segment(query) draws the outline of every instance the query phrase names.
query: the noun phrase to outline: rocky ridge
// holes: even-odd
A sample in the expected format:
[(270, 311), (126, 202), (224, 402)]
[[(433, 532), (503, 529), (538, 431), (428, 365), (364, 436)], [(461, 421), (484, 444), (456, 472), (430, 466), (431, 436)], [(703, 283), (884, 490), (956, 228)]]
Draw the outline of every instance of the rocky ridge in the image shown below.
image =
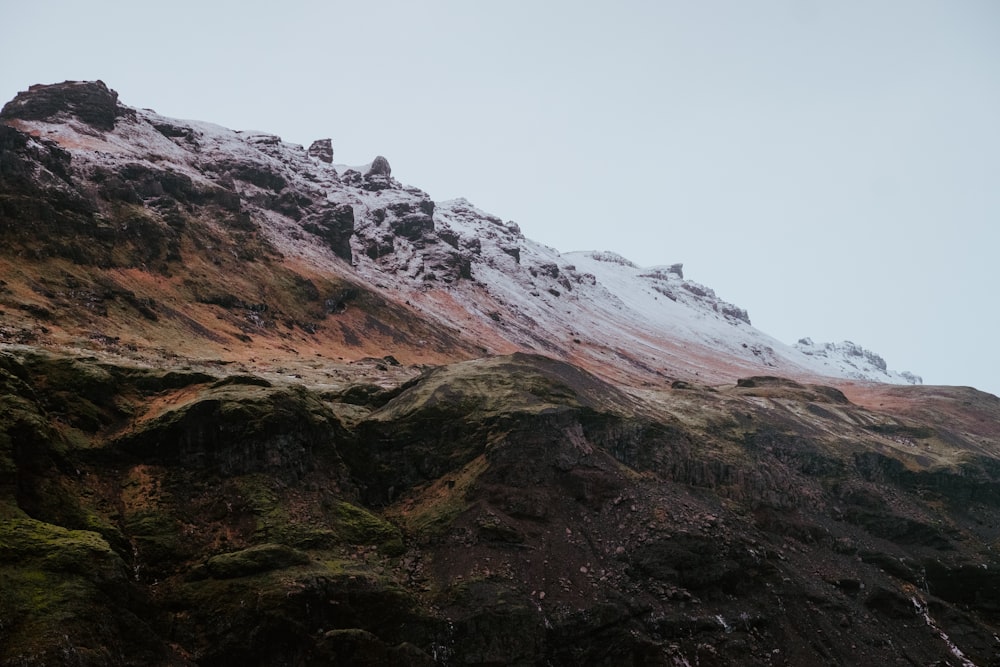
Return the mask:
[[(206, 300), (220, 306), (242, 306), (251, 325), (276, 320), (261, 313), (289, 315), (279, 303), (255, 303), (198, 282), (225, 283), (227, 271), (245, 271), (246, 264), (279, 265), (308, 281), (301, 268), (336, 275), (379, 297), (405, 302), (442, 329), (467, 331), (466, 342), (489, 352), (539, 351), (584, 365), (598, 373), (629, 377), (725, 380), (763, 370), (798, 377), (814, 375), (901, 382), (917, 379), (852, 357), (806, 354), (807, 350), (785, 345), (751, 327), (747, 311), (719, 299), (711, 289), (684, 278), (680, 265), (643, 269), (611, 253), (563, 254), (527, 239), (515, 223), (506, 222), (463, 201), (435, 202), (421, 190), (399, 184), (384, 156), (359, 169), (334, 166), (332, 141), (320, 139), (307, 150), (266, 133), (233, 131), (205, 123), (167, 119), (151, 111), (124, 107), (103, 83), (74, 83), (32, 87), (0, 111), (10, 149), (5, 174), (21, 197), (7, 199), (12, 221), (40, 217), (31, 207), (43, 200), (58, 202), (59, 209), (44, 212), (45, 225), (22, 240), (23, 226), (7, 225), (6, 240), (36, 255), (121, 271), (139, 268), (163, 275), (197, 254), (211, 257), (203, 282), (189, 277), (187, 293), (168, 296), (178, 302)], [(291, 316), (301, 330), (343, 347), (343, 337), (316, 312), (307, 322)], [(219, 333), (217, 341), (239, 342), (244, 331)], [(722, 365), (690, 362), (719, 356), (720, 347), (726, 349)], [(338, 294), (322, 294), (335, 310), (345, 304)], [(69, 223), (77, 233), (66, 240), (57, 230)], [(164, 296), (152, 293), (136, 297), (153, 303)], [(81, 319), (76, 312), (60, 312), (62, 320)], [(396, 356), (407, 356), (419, 350), (393, 349)], [(25, 306), (53, 310), (41, 300)], [(39, 176), (25, 187), (27, 173)], [(81, 243), (80, 234), (98, 242)]]
[[(263, 133), (237, 132), (122, 106), (103, 83), (34, 87), (0, 113), (0, 481), (0, 665), (475, 664), (621, 665), (1000, 664), (1000, 560), (1000, 399), (970, 388), (891, 385), (853, 379), (752, 329), (747, 314), (684, 276), (680, 265), (643, 269), (612, 253), (560, 253), (527, 240), (517, 226), (460, 201), (439, 202), (396, 181), (385, 158), (362, 169), (338, 168), (324, 143), (307, 150)], [(878, 356), (847, 345), (822, 351), (846, 356), (891, 378)]]

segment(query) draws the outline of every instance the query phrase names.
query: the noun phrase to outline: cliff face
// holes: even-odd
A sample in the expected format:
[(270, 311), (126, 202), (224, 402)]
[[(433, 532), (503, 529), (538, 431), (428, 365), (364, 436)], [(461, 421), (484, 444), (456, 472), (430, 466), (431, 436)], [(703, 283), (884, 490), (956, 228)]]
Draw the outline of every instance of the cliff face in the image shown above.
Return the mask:
[[(683, 277), (680, 265), (645, 270), (607, 252), (564, 256), (525, 239), (519, 228), (461, 201), (439, 202), (397, 183), (385, 158), (359, 170), (335, 169), (331, 142), (317, 142), (307, 151), (269, 135), (234, 132), (126, 107), (101, 83), (33, 87), (0, 115), (0, 665), (641, 664), (648, 665), (1000, 664), (1000, 399), (968, 388), (901, 386), (847, 380), (828, 345), (823, 355), (796, 353), (751, 328), (747, 313)], [(854, 346), (852, 374), (887, 373), (881, 358)]]

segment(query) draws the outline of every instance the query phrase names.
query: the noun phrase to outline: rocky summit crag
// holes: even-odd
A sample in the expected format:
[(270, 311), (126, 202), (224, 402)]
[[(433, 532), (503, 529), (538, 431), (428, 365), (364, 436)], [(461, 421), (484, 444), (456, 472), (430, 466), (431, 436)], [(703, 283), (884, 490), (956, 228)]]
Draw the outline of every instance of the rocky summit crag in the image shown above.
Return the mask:
[(851, 343), (784, 345), (752, 327), (748, 313), (685, 277), (680, 264), (643, 269), (608, 251), (563, 254), (527, 239), (518, 227), (460, 200), (440, 202), (398, 181), (385, 157), (355, 169), (334, 164), (334, 141), (320, 139), (306, 149), (269, 134), (234, 131), (127, 107), (102, 82), (67, 82), (21, 92), (0, 114), (0, 665), (868, 665), (1000, 665), (1000, 398), (968, 388), (919, 386), (916, 376), (891, 372), (882, 357)]

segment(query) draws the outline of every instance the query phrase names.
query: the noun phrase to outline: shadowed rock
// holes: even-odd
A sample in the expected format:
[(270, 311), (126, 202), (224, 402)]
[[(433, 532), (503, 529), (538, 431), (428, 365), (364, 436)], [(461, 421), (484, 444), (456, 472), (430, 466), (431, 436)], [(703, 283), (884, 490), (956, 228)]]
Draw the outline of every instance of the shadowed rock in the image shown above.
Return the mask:
[(382, 156), (377, 156), (372, 163), (368, 171), (366, 172), (365, 177), (379, 176), (383, 176), (387, 178), (391, 176), (391, 168), (387, 159)]
[(66, 114), (76, 118), (98, 129), (109, 131), (114, 128), (116, 118), (125, 114), (125, 109), (118, 106), (118, 93), (108, 88), (102, 81), (88, 82), (65, 81), (59, 84), (29, 86), (29, 91), (22, 91), (0, 111), (0, 119), (49, 120), (60, 114)]

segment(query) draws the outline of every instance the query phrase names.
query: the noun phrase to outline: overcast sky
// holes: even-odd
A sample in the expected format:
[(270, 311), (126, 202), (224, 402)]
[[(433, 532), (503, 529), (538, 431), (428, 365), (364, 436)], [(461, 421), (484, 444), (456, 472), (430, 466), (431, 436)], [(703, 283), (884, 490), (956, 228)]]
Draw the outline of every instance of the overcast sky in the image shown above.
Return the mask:
[(6, 101), (31, 84), (99, 78), (118, 91), (122, 102), (172, 116), (276, 133), (295, 144), (332, 137), (337, 163), (360, 164), (385, 154), (399, 180), (426, 190), (436, 201), (463, 196), (485, 210), (519, 223), (525, 235), (561, 250), (613, 249), (643, 266), (684, 262), (686, 275), (749, 311), (755, 326), (789, 344), (806, 335), (818, 342), (849, 339), (883, 355), (891, 368), (919, 373), (927, 383), (971, 385), (1000, 395), (1000, 20), (1000, 3), (993, 0), (750, 0), (617, 2), (429, 2), (381, 0), (377, 2), (88, 2), (4, 2), (4, 37), (0, 44), (0, 98)]

